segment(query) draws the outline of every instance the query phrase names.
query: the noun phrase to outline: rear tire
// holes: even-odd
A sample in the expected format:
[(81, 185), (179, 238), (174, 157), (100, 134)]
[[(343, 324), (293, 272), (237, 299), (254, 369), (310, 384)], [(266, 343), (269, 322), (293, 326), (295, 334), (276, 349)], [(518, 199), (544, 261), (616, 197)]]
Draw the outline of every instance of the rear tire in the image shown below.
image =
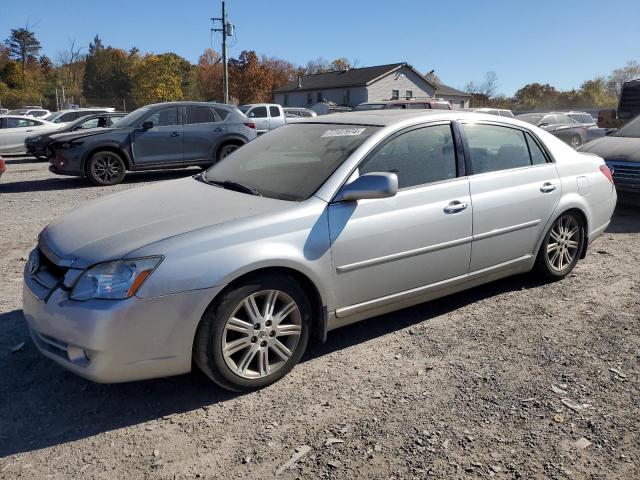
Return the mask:
[(570, 146), (575, 149), (576, 149), (582, 145), (582, 138), (578, 135), (573, 135), (570, 140)]
[(582, 219), (573, 212), (566, 212), (556, 219), (549, 229), (544, 238), (536, 259), (535, 269), (540, 276), (551, 281), (559, 280), (567, 276), (573, 269), (577, 263), (583, 250), (586, 236)]
[(95, 185), (104, 186), (113, 185), (121, 183), (125, 176), (126, 172), (126, 164), (120, 155), (112, 151), (98, 151), (92, 155), (86, 165), (85, 169), (87, 178)]
[(215, 158), (216, 163), (228, 156), (236, 150), (242, 146), (235, 143), (227, 143), (220, 146), (216, 154), (216, 160)]
[(208, 308), (196, 332), (193, 354), (194, 361), (207, 376), (223, 388), (238, 392), (250, 391), (262, 388), (277, 381), (287, 374), (299, 361), (307, 346), (312, 318), (310, 302), (301, 286), (291, 277), (283, 275), (261, 275), (250, 279), (225, 293)]

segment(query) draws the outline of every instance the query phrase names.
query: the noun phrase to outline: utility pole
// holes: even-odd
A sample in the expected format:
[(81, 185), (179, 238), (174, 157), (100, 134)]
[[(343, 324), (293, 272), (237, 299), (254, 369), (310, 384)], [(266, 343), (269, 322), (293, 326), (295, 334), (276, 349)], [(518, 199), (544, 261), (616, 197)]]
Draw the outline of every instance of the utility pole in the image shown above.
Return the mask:
[(211, 18), (212, 22), (221, 21), (221, 28), (212, 28), (212, 32), (222, 32), (222, 51), (223, 73), (223, 100), (225, 104), (229, 104), (229, 95), (228, 88), (229, 90), (228, 73), (227, 50), (227, 36), (233, 36), (234, 27), (231, 23), (227, 22), (225, 3), (225, 0), (222, 0), (222, 16), (219, 18)]

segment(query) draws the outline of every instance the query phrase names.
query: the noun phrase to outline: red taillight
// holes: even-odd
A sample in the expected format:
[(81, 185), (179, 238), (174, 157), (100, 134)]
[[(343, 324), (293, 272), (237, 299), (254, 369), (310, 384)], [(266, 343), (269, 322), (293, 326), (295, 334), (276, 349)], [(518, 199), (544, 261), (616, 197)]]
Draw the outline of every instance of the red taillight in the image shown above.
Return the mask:
[(249, 123), (245, 123), (243, 124), (249, 128), (254, 129), (256, 129), (256, 124), (251, 122), (247, 122)]
[(609, 181), (613, 184), (614, 182), (611, 170), (609, 168), (607, 165), (600, 165), (599, 168), (600, 171), (607, 177)]

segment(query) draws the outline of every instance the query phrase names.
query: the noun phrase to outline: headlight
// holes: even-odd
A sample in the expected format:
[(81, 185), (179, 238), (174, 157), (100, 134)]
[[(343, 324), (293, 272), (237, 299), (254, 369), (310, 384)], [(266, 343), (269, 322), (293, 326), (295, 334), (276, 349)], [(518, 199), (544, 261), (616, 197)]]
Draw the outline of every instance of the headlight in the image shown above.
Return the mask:
[(162, 261), (162, 257), (148, 257), (137, 259), (115, 261), (98, 264), (84, 272), (74, 286), (70, 296), (72, 300), (82, 301), (92, 299), (125, 299), (134, 295), (147, 278)]

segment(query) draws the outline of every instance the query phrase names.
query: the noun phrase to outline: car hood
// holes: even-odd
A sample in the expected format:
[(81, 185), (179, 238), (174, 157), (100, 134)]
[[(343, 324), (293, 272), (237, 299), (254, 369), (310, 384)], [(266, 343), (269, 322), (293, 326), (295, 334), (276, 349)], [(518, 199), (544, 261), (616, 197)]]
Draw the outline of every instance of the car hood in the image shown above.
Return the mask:
[(96, 135), (108, 133), (117, 129), (113, 128), (94, 128), (92, 129), (85, 129), (80, 131), (70, 132), (57, 133), (51, 136), (52, 140), (63, 141), (69, 141)]
[(81, 268), (103, 261), (123, 258), (129, 253), (144, 246), (164, 239), (207, 227), (240, 220), (253, 216), (282, 211), (298, 204), (294, 202), (271, 199), (228, 190), (201, 182), (191, 177), (124, 191), (96, 200), (69, 213), (48, 225), (40, 235), (39, 242), (56, 255), (71, 262), (74, 267)]
[(578, 151), (592, 153), (602, 157), (606, 160), (615, 160), (640, 162), (640, 138), (609, 136), (594, 140), (582, 146)]

